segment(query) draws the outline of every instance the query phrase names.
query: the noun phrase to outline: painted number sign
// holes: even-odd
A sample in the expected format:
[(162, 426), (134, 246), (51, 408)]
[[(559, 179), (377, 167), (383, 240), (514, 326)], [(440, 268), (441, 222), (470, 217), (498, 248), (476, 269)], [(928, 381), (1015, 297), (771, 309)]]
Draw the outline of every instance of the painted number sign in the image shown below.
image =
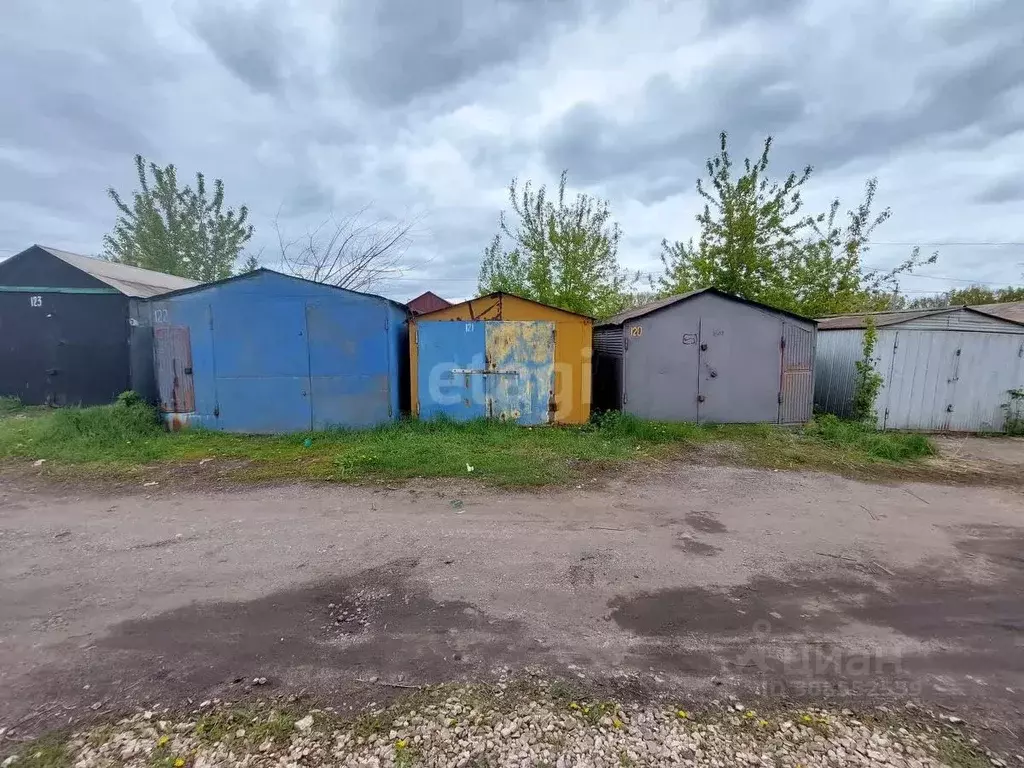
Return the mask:
[(642, 336), (643, 328), (639, 326), (635, 327), (630, 327), (630, 337), (638, 337)]
[(34, 295), (30, 297), (30, 306), (34, 308), (42, 307), (42, 296)]

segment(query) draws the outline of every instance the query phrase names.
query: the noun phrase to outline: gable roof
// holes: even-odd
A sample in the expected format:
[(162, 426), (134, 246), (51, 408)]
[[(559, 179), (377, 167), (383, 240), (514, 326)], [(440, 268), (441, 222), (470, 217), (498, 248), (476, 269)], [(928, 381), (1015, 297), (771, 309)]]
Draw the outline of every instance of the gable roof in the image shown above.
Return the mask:
[(625, 310), (601, 322), (598, 327), (613, 326), (621, 325), (625, 322), (642, 317), (657, 311), (706, 293), (711, 293), (735, 301), (769, 311), (786, 315), (804, 321), (814, 323), (815, 320), (795, 313), (731, 294), (714, 287), (707, 287), (671, 296), (637, 307)]
[(329, 291), (336, 291), (379, 299), (394, 305), (406, 312), (407, 308), (403, 303), (379, 295), (367, 293), (319, 282), (280, 272), (264, 267), (260, 267), (252, 271), (230, 276), (213, 282), (196, 284), (190, 287), (186, 287), (160, 296), (161, 299), (174, 297), (249, 279), (261, 274), (267, 274), (288, 280), (318, 286)]
[(412, 314), (424, 314), (428, 312), (452, 306), (452, 303), (429, 290), (408, 301), (406, 305)]
[(443, 311), (453, 306), (470, 305), (475, 302), (490, 299), (494, 299), (499, 300), (504, 297), (509, 297), (514, 299), (550, 309), (566, 314), (593, 320), (595, 319), (591, 316), (576, 312), (552, 305), (547, 304), (512, 293), (502, 291), (498, 291), (482, 295), (435, 310), (418, 315), (421, 318), (426, 318), (434, 312)]
[(974, 310), (1015, 322), (1024, 323), (1024, 301), (1018, 301), (1016, 302), (1009, 302), (979, 305), (973, 305), (969, 307)]
[(876, 327), (890, 326), (922, 318), (964, 311), (973, 314), (999, 318), (1011, 322), (1022, 323), (1022, 321), (980, 308), (962, 305), (947, 307), (893, 311), (857, 313), (827, 317), (819, 319), (819, 330), (837, 330), (862, 329), (866, 327), (868, 319), (871, 318)]
[(200, 285), (196, 281), (142, 268), (120, 264), (44, 246), (35, 246), (75, 268), (108, 285), (126, 296), (144, 298), (162, 294), (175, 290)]

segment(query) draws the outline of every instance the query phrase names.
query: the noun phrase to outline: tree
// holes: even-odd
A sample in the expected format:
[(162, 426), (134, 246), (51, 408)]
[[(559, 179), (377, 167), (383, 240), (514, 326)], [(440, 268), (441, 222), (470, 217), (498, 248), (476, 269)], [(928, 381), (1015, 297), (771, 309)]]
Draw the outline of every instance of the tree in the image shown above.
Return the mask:
[(935, 308), (968, 305), (979, 305), (1006, 302), (1024, 301), (1024, 286), (1010, 286), (999, 288), (993, 288), (977, 285), (973, 285), (962, 288), (955, 288), (943, 293), (921, 297), (908, 302), (905, 306), (910, 309), (927, 308)]
[(305, 279), (354, 290), (365, 290), (388, 278), (401, 275), (405, 265), (405, 255), (412, 238), (414, 222), (367, 217), (367, 207), (347, 217), (339, 219), (332, 214), (326, 220), (297, 239), (286, 240), (277, 219), (273, 224), (278, 237), (281, 260), (287, 272)]
[(639, 278), (619, 267), (617, 251), (621, 235), (620, 227), (612, 220), (608, 202), (580, 193), (572, 200), (567, 200), (567, 171), (562, 171), (555, 199), (549, 199), (546, 186), (535, 189), (529, 180), (519, 189), (516, 178), (509, 185), (509, 198), (515, 222), (502, 211), (499, 220), (499, 232), (485, 250), (479, 276), (479, 292), (505, 291), (571, 311), (598, 317), (610, 316), (629, 304), (631, 288)]
[(252, 238), (253, 226), (247, 223), (248, 209), (244, 205), (237, 209), (224, 208), (225, 194), (223, 180), (215, 179), (211, 198), (203, 174), (196, 173), (195, 187), (179, 188), (176, 169), (173, 164), (162, 168), (136, 154), (135, 163), (139, 186), (128, 202), (113, 188), (107, 190), (119, 213), (113, 230), (104, 237), (104, 257), (111, 261), (163, 272), (204, 282), (229, 277), (245, 245)]
[(239, 273), (240, 274), (244, 274), (252, 272), (260, 268), (261, 266), (259, 259), (256, 255), (250, 254), (246, 259)]
[(811, 166), (789, 174), (781, 181), (773, 180), (768, 172), (772, 138), (767, 137), (758, 160), (744, 159), (743, 172), (736, 177), (727, 144), (727, 133), (721, 133), (719, 153), (706, 162), (707, 181), (697, 180), (697, 191), (706, 203), (696, 218), (701, 230), (697, 243), (663, 241), (661, 258), (666, 272), (652, 284), (663, 296), (711, 286), (751, 299), (809, 316), (884, 308), (893, 304), (899, 290), (898, 277), (924, 263), (934, 263), (936, 255), (924, 259), (916, 247), (900, 265), (885, 271), (866, 269), (863, 264), (873, 230), (891, 217), (889, 208), (874, 216), (871, 212), (878, 183), (874, 178), (866, 181), (864, 199), (856, 209), (847, 211), (845, 224), (839, 214), (841, 202), (834, 199), (827, 212), (814, 216), (803, 215), (802, 189), (814, 172)]

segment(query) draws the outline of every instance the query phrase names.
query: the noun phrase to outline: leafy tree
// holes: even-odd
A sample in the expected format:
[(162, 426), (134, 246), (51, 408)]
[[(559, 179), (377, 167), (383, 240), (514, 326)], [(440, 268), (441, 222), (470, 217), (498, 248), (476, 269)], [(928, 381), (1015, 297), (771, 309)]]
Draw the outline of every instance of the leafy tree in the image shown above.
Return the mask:
[(250, 254), (246, 259), (239, 273), (240, 274), (244, 274), (255, 271), (261, 267), (259, 259), (256, 255)]
[(696, 218), (701, 230), (697, 243), (663, 241), (661, 258), (666, 272), (652, 284), (663, 296), (711, 286), (780, 308), (811, 316), (885, 308), (897, 301), (899, 276), (924, 263), (934, 262), (936, 255), (924, 259), (916, 247), (902, 263), (887, 271), (868, 270), (862, 265), (873, 231), (892, 216), (888, 208), (876, 215), (871, 214), (878, 181), (868, 179), (862, 204), (840, 217), (840, 200), (833, 200), (827, 212), (814, 216), (803, 214), (802, 189), (814, 171), (809, 165), (799, 173), (791, 172), (781, 181), (773, 179), (768, 172), (772, 138), (768, 137), (757, 160), (744, 159), (742, 173), (736, 175), (727, 144), (727, 133), (721, 133), (719, 153), (706, 162), (707, 180), (697, 180), (697, 191), (706, 203)]
[(571, 311), (598, 317), (610, 316), (631, 303), (631, 289), (639, 278), (619, 266), (617, 251), (621, 236), (620, 227), (612, 220), (608, 202), (580, 193), (572, 200), (567, 199), (567, 171), (562, 171), (555, 199), (549, 199), (545, 185), (535, 189), (528, 180), (520, 190), (514, 178), (509, 187), (509, 198), (515, 221), (502, 212), (499, 221), (500, 231), (485, 251), (479, 277), (479, 292), (505, 291)]
[(139, 186), (128, 201), (112, 188), (107, 191), (119, 212), (113, 231), (104, 237), (104, 257), (111, 261), (155, 270), (206, 282), (230, 276), (236, 262), (253, 233), (253, 226), (247, 223), (248, 209), (243, 205), (237, 210), (224, 207), (225, 192), (222, 180), (215, 179), (211, 197), (203, 174), (196, 173), (195, 186), (179, 187), (175, 165), (160, 167), (136, 154), (135, 163)]
[(1009, 286), (995, 289), (978, 285), (972, 285), (962, 288), (956, 288), (936, 295), (920, 297), (908, 302), (906, 306), (911, 309), (924, 308), (935, 308), (953, 306), (991, 304), (994, 303), (1024, 301), (1024, 286)]
[(873, 357), (878, 335), (872, 316), (868, 316), (864, 333), (861, 359), (854, 361), (855, 371), (855, 383), (852, 407), (852, 415), (854, 420), (864, 422), (871, 422), (873, 427), (876, 420), (875, 403), (884, 381), (883, 376), (875, 369)]

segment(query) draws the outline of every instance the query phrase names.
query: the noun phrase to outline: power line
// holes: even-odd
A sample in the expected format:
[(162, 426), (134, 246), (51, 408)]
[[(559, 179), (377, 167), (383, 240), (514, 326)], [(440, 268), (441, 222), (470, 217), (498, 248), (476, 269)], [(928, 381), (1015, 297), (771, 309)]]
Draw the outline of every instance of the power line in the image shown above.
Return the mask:
[[(910, 279), (919, 278), (935, 280), (941, 280), (979, 285), (1003, 286), (1009, 284), (1004, 281), (984, 281), (973, 278), (908, 273), (900, 279)], [(429, 282), (477, 282), (478, 277), (425, 277), (397, 277), (385, 278), (384, 281), (391, 282), (414, 282), (418, 283)], [(662, 276), (663, 272), (640, 272), (639, 277), (644, 278), (657, 277)], [(873, 268), (882, 271), (885, 267)]]
[(956, 246), (983, 246), (1006, 247), (1024, 247), (1024, 241), (934, 241), (930, 242), (896, 241), (872, 241), (866, 244), (867, 246), (882, 245), (886, 246), (927, 247)]

